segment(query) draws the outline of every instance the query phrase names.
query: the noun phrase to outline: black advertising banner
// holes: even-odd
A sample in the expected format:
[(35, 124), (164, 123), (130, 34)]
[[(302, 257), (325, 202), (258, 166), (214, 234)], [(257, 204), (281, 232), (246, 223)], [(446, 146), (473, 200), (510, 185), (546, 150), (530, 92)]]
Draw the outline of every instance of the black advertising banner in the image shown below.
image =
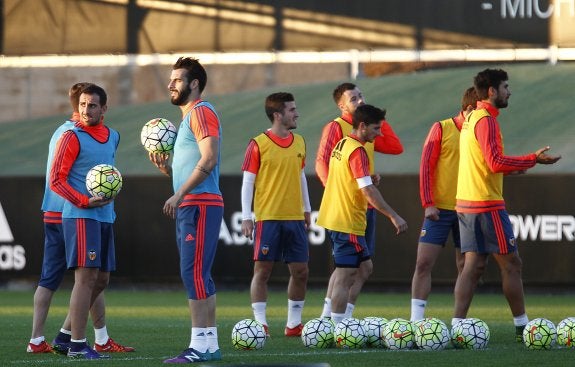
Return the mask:
[[(505, 191), (507, 206), (523, 260), (525, 284), (537, 286), (567, 286), (575, 284), (575, 268), (572, 264), (575, 259), (575, 199), (575, 175), (525, 175), (506, 178)], [(117, 220), (115, 225), (117, 270), (113, 275), (113, 283), (157, 283), (179, 281), (178, 255), (176, 250), (174, 221), (164, 216), (161, 210), (164, 202), (171, 194), (171, 181), (162, 177), (124, 177), (124, 186), (116, 201)], [(0, 179), (0, 284), (21, 280), (36, 281), (40, 272), (43, 247), (43, 233), (42, 214), (40, 210), (44, 181), (41, 177), (4, 178)], [(418, 239), (423, 213), (419, 202), (418, 179), (415, 175), (402, 176), (384, 176), (380, 188), (385, 198), (409, 224), (408, 233), (397, 237), (388, 219), (381, 215), (377, 217), (376, 248), (373, 274), (369, 282), (370, 286), (409, 286), (413, 272)], [(248, 286), (252, 275), (252, 246), (241, 233), (240, 176), (226, 176), (221, 178), (221, 188), (224, 195), (225, 211), (220, 230), (220, 239), (214, 271), (214, 276), (218, 284)], [(309, 231), (310, 253), (310, 283), (325, 285), (332, 269), (331, 246), (324, 230), (313, 223)], [(434, 284), (452, 285), (456, 276), (453, 245), (449, 242), (436, 264), (433, 274)], [(312, 207), (312, 219), (316, 219), (322, 193), (321, 185), (315, 177), (308, 177)], [(491, 261), (482, 280), (488, 284), (500, 284), (498, 267)], [(272, 282), (287, 280), (287, 268), (278, 263), (272, 276)]]

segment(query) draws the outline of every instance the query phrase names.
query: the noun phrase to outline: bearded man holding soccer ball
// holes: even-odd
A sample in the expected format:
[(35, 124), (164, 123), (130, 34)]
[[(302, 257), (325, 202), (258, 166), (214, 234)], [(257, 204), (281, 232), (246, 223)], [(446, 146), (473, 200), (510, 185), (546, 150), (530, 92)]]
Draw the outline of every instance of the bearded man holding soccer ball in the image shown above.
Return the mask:
[(207, 73), (197, 59), (181, 56), (173, 66), (168, 86), (172, 104), (179, 107), (182, 113), (182, 119), (176, 139), (172, 164), (170, 166), (168, 153), (149, 153), (150, 160), (163, 173), (172, 178), (174, 193), (165, 203), (163, 209), (164, 214), (176, 220), (176, 234), (180, 260), (180, 271), (182, 280), (187, 291), (189, 308), (192, 321), (191, 339), (188, 348), (175, 357), (164, 360), (164, 363), (191, 363), (222, 360), (217, 338), (216, 315), (216, 289), (211, 273), (219, 237), (219, 231), (223, 215), (223, 199), (219, 186), (220, 151), (222, 131), (220, 121), (212, 105), (202, 99), (201, 95), (207, 82)]
[(69, 313), (72, 334), (68, 356), (73, 358), (90, 359), (100, 359), (109, 357), (95, 351), (86, 343), (86, 326), (91, 303), (107, 286), (111, 270), (115, 270), (115, 254), (113, 224), (115, 220), (113, 200), (100, 197), (89, 196), (85, 182), (86, 175), (91, 168), (99, 164), (115, 165), (115, 155), (120, 139), (118, 132), (104, 125), (103, 118), (107, 108), (107, 95), (103, 88), (91, 84), (82, 89), (79, 102), (79, 110), (81, 121), (74, 128), (63, 133), (54, 156), (50, 177), (50, 188), (65, 199), (62, 215), (62, 222), (66, 251), (67, 267), (74, 270), (75, 279), (70, 301)]

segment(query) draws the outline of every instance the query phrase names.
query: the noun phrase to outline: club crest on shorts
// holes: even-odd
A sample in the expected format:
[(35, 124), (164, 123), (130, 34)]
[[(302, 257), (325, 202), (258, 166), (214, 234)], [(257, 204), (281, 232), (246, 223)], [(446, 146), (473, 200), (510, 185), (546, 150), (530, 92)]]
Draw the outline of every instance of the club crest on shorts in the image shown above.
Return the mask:
[(263, 255), (267, 255), (269, 251), (269, 247), (268, 245), (264, 245), (261, 247), (261, 251)]
[(96, 258), (96, 251), (92, 250), (90, 250), (88, 254), (89, 259), (92, 261), (94, 261)]
[(422, 229), (420, 233), (420, 237), (424, 237), (426, 234), (426, 229)]
[(509, 244), (514, 247), (516, 244), (516, 239), (512, 237), (512, 238), (509, 239)]

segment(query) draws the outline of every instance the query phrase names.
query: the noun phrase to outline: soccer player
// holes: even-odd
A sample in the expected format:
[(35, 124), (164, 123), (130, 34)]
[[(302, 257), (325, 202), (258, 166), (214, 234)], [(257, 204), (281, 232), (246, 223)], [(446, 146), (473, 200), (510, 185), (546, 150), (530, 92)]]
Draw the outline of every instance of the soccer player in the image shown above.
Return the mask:
[(377, 210), (389, 218), (399, 234), (407, 231), (407, 223), (386, 202), (373, 182), (370, 170), (369, 158), (365, 144), (374, 140), (381, 132), (381, 125), (385, 117), (385, 111), (370, 105), (362, 105), (357, 107), (353, 115), (353, 128), (350, 134), (337, 143), (331, 154), (329, 173), (320, 207), (317, 224), (327, 229), (332, 241), (332, 251), (335, 265), (331, 305), (331, 319), (336, 324), (344, 319), (350, 290), (362, 263), (370, 260), (370, 254), (366, 241), (366, 212), (369, 203)]
[(217, 338), (216, 315), (216, 291), (211, 271), (216, 251), (223, 214), (223, 199), (219, 187), (219, 167), (220, 163), (221, 127), (218, 117), (213, 106), (201, 98), (207, 79), (207, 73), (197, 59), (181, 57), (173, 66), (168, 86), (172, 104), (180, 108), (183, 118), (180, 125), (174, 148), (173, 163), (169, 165), (169, 153), (149, 153), (150, 160), (165, 174), (172, 177), (174, 193), (165, 203), (163, 209), (164, 214), (176, 220), (176, 236), (180, 259), (180, 270), (182, 279), (187, 292), (192, 325), (190, 342), (188, 348), (178, 355), (163, 362), (166, 363), (191, 363), (222, 359)]
[[(44, 339), (44, 327), (53, 295), (60, 285), (66, 270), (66, 259), (64, 239), (62, 227), (62, 211), (64, 204), (64, 199), (52, 191), (49, 186), (50, 175), (53, 154), (58, 140), (64, 132), (73, 128), (80, 120), (78, 109), (80, 93), (83, 88), (91, 83), (81, 82), (73, 85), (69, 91), (69, 97), (73, 112), (71, 118), (58, 127), (52, 136), (49, 145), (46, 175), (46, 182), (42, 207), (44, 214), (44, 225), (45, 231), (44, 252), (41, 276), (39, 283), (34, 295), (34, 306), (32, 330), (31, 338), (26, 351), (32, 353), (47, 353), (55, 351), (67, 355), (71, 336), (70, 320), (68, 316), (58, 335), (54, 340), (52, 347)], [(90, 311), (94, 326), (95, 338), (95, 350), (99, 352), (133, 352), (134, 348), (121, 345), (109, 337), (105, 322), (105, 304), (103, 292), (95, 298)]]
[(269, 333), (266, 317), (267, 284), (275, 262), (280, 260), (287, 263), (290, 273), (288, 288), (288, 315), (284, 335), (289, 336), (300, 336), (303, 326), (301, 322), (308, 276), (308, 241), (306, 231), (310, 224), (310, 213), (311, 209), (306, 179), (304, 171), (306, 151), (305, 142), (302, 136), (291, 132), (297, 125), (298, 114), (294, 97), (289, 93), (282, 92), (269, 95), (265, 102), (265, 112), (272, 124), (271, 128), (252, 139), (247, 147), (242, 168), (243, 173), (242, 194), (242, 233), (251, 240), (254, 229), (251, 210), (253, 198), (255, 216), (254, 271), (250, 290), (253, 313), (256, 320), (263, 324), (268, 337)]
[(460, 141), (460, 155), (456, 201), (456, 209), (459, 219), (461, 242), (461, 250), (465, 258), (463, 269), (455, 285), (455, 303), (453, 324), (466, 317), (473, 297), (476, 285), (486, 266), (488, 255), (492, 255), (500, 268), (503, 292), (511, 309), (516, 330), (516, 341), (521, 341), (523, 328), (529, 322), (525, 311), (524, 294), (521, 274), (522, 264), (518, 252), (518, 244), (513, 232), (503, 197), (503, 175), (508, 174), (519, 174), (538, 164), (554, 164), (562, 157), (548, 155), (549, 146), (540, 149), (533, 153), (521, 156), (508, 156), (503, 153), (503, 139), (497, 118), (501, 109), (506, 108), (511, 95), (507, 73), (500, 69), (485, 69), (474, 76), (474, 84), (479, 100), (477, 107), (467, 118), (462, 127)]
[(75, 280), (71, 295), (69, 313), (71, 328), (71, 338), (67, 355), (74, 358), (99, 359), (108, 357), (97, 352), (86, 343), (86, 327), (88, 315), (92, 302), (106, 287), (109, 281), (110, 271), (115, 270), (115, 250), (113, 225), (115, 218), (113, 200), (90, 196), (86, 188), (85, 179), (87, 172), (97, 164), (115, 164), (115, 155), (120, 138), (118, 132), (104, 125), (104, 115), (107, 110), (107, 96), (105, 90), (96, 85), (90, 84), (81, 90), (79, 105), (80, 122), (75, 125), (73, 129), (64, 132), (58, 142), (50, 174), (50, 188), (65, 199), (62, 215), (62, 224), (66, 250), (67, 267), (74, 270)]
[(459, 138), (461, 127), (467, 115), (476, 107), (477, 97), (474, 87), (470, 87), (464, 93), (462, 98), (461, 109), (457, 116), (436, 122), (432, 125), (424, 144), (420, 164), (420, 195), (422, 206), (424, 210), (424, 219), (419, 239), (416, 264), (412, 282), (411, 321), (416, 321), (424, 318), (427, 301), (431, 288), (431, 273), (437, 259), (446, 243), (448, 236), (452, 234), (455, 250), (456, 267), (459, 275), (463, 266), (463, 256), (460, 251), (459, 230), (457, 214), (455, 210), (455, 196), (457, 188), (457, 175), (459, 160)]
[[(317, 153), (315, 167), (316, 173), (324, 187), (327, 181), (331, 153), (336, 143), (349, 134), (352, 129), (352, 116), (357, 107), (365, 103), (365, 99), (361, 91), (355, 84), (346, 82), (337, 86), (332, 93), (334, 101), (341, 112), (341, 116), (328, 123), (323, 129)], [(370, 174), (375, 185), (379, 184), (380, 176), (375, 174), (374, 159), (374, 152), (397, 155), (403, 153), (403, 147), (399, 139), (387, 121), (383, 120), (381, 124), (380, 134), (376, 136), (373, 142), (366, 142), (365, 147), (369, 160)], [(346, 309), (346, 317), (351, 317), (358, 297), (363, 285), (372, 272), (373, 266), (372, 261), (363, 261), (361, 265), (356, 278), (351, 288)], [(368, 248), (372, 257), (375, 251), (375, 224), (376, 214), (374, 208), (369, 204), (366, 212), (367, 224), (365, 236)], [(329, 317), (331, 313), (331, 297), (334, 278), (332, 274), (329, 281), (321, 317)]]

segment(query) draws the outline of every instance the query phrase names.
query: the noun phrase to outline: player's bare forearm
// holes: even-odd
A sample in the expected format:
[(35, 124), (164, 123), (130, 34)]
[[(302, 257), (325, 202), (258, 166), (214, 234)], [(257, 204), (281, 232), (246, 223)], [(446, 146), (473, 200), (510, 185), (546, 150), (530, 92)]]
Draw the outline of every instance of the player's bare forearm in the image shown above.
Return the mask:
[(378, 189), (374, 185), (370, 185), (361, 189), (363, 193), (366, 197), (369, 203), (377, 210), (388, 217), (395, 227), (397, 234), (404, 233), (407, 229), (407, 225), (406, 221), (397, 214), (390, 205), (386, 202)]

